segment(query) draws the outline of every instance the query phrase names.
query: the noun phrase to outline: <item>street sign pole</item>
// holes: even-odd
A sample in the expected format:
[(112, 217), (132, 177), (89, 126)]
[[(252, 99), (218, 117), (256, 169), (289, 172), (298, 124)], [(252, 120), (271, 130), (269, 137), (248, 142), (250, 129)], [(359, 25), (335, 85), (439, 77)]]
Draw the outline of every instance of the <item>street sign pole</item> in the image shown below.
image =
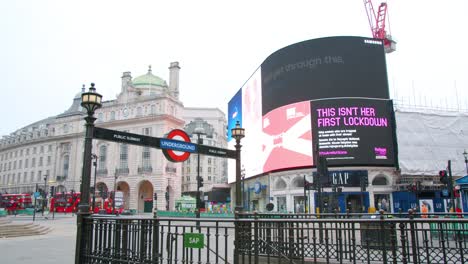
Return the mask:
[(36, 186), (34, 198), (35, 198), (34, 203), (33, 218), (33, 222), (35, 221), (36, 209), (36, 205), (37, 199), (36, 194), (38, 191), (38, 185), (36, 182)]

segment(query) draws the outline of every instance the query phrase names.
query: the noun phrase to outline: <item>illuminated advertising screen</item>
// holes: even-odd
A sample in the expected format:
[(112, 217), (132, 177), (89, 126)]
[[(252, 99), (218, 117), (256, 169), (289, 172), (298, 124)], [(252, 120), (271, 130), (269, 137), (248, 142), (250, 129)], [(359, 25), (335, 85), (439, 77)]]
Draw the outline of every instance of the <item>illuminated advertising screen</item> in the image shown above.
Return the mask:
[[(264, 173), (293, 168), (314, 167), (314, 146), (320, 145), (320, 152), (328, 157), (330, 166), (395, 166), (393, 126), (393, 109), (389, 100), (385, 55), (382, 43), (378, 40), (359, 37), (330, 37), (301, 42), (283, 48), (270, 55), (240, 89), (228, 104), (228, 143), (230, 148), (234, 148), (235, 141), (230, 136), (230, 132), (238, 120), (245, 131), (245, 137), (242, 141), (242, 152), (241, 159), (243, 172), (247, 178)], [(331, 141), (325, 143), (324, 134), (330, 134), (332, 130), (355, 130), (348, 138), (361, 138), (357, 141), (349, 141), (357, 146), (346, 148), (349, 144), (331, 148)], [(336, 113), (356, 111), (351, 116), (340, 116), (342, 123), (331, 125), (337, 116), (317, 116), (327, 114), (326, 108), (333, 108)], [(234, 163), (230, 160), (228, 182), (235, 182)], [(386, 127), (368, 123), (383, 119), (387, 120)], [(337, 141), (343, 141), (345, 137), (339, 137), (335, 135), (333, 139)], [(343, 124), (344, 120), (355, 123)]]
[(393, 128), (393, 107), (392, 100), (355, 98), (337, 98), (331, 99), (315, 100), (310, 102), (311, 108), (311, 112), (312, 134), (315, 144), (318, 144), (319, 155), (327, 157), (327, 161), (330, 166), (336, 165), (340, 166), (344, 164), (364, 166), (368, 165), (383, 166), (393, 166), (395, 163)]

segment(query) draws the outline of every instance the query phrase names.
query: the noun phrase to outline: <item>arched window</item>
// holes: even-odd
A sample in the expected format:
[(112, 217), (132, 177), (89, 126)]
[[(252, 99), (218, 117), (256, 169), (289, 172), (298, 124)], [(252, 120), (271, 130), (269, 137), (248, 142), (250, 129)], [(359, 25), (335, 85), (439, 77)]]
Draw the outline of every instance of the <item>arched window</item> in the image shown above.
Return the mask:
[(110, 120), (115, 120), (116, 114), (115, 116), (115, 111), (111, 111), (110, 118)]
[(377, 186), (388, 185), (388, 182), (384, 175), (380, 175), (378, 176), (377, 176), (373, 179), (372, 184), (373, 186)]
[(106, 169), (106, 165), (107, 151), (107, 146), (105, 145), (101, 145), (99, 148), (99, 155), (98, 168), (99, 170), (103, 170)]
[(280, 190), (286, 189), (286, 185), (287, 187), (286, 182), (282, 179), (281, 179), (277, 181), (276, 184), (275, 189)]
[(156, 109), (155, 105), (151, 105), (151, 111), (150, 109), (151, 113), (151, 114), (155, 114), (156, 113)]
[(66, 178), (68, 177), (69, 169), (69, 155), (65, 155), (64, 157), (63, 155), (63, 159), (62, 174), (65, 179)]
[(296, 188), (304, 188), (304, 181), (303, 177), (297, 177), (295, 178), (294, 178), (292, 186)]

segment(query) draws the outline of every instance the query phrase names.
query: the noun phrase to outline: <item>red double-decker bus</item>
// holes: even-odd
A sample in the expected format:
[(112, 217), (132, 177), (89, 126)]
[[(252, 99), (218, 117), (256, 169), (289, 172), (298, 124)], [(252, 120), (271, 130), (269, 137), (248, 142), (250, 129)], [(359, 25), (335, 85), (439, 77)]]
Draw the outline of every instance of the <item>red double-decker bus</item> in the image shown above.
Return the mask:
[(78, 205), (80, 201), (80, 193), (78, 192), (69, 192), (65, 193), (57, 193), (51, 198), (50, 203), (50, 212), (56, 212), (69, 213), (76, 212)]
[(29, 194), (23, 193), (25, 194), (2, 194), (0, 197), (0, 207), (5, 208), (9, 214), (13, 214), (13, 213), (33, 207), (32, 202), (31, 195)]
[(112, 190), (109, 197), (105, 198), (98, 196), (95, 198), (95, 202), (94, 213), (101, 213), (105, 212), (107, 214), (121, 214), (124, 210), (124, 196), (123, 192), (119, 191), (117, 191), (114, 196), (114, 192)]

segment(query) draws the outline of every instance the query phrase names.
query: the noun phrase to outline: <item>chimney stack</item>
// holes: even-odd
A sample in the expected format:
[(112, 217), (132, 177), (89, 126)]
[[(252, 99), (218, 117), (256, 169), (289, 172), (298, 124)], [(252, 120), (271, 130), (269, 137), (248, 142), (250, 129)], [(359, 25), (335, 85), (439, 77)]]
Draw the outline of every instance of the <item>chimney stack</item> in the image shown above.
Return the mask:
[(122, 93), (126, 92), (128, 87), (130, 86), (132, 78), (131, 76), (131, 72), (127, 71), (129, 72), (123, 72), (122, 81), (122, 86), (121, 91)]
[(171, 93), (175, 98), (179, 99), (179, 73), (180, 69), (179, 64), (178, 62), (171, 62), (170, 64), (169, 71), (170, 69), (169, 82), (169, 88), (171, 92)]

